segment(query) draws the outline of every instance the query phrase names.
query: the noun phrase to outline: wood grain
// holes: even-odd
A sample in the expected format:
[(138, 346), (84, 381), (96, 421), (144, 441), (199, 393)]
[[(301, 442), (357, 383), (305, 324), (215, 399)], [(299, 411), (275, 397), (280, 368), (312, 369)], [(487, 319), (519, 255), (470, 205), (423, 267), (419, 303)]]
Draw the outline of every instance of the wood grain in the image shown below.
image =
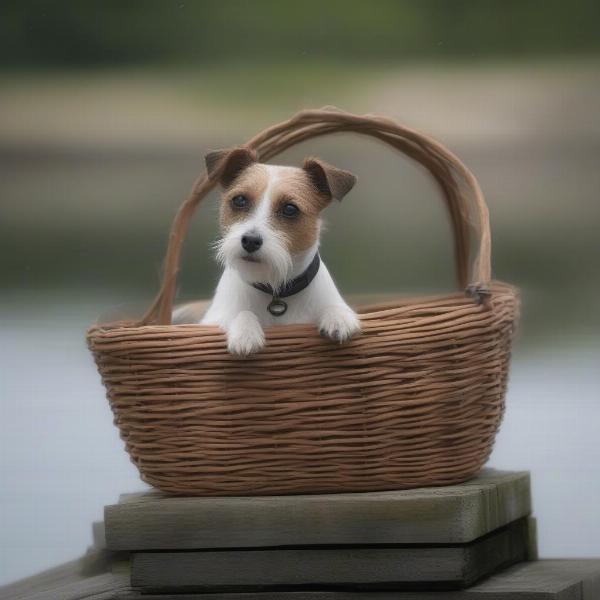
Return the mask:
[(262, 550), (227, 550), (184, 552), (149, 552), (133, 553), (131, 579), (132, 586), (143, 590), (184, 591), (193, 589), (198, 591), (217, 590), (224, 591), (261, 589), (277, 586), (280, 590), (311, 586), (334, 587), (338, 588), (409, 589), (432, 587), (439, 589), (452, 589), (465, 587), (501, 568), (525, 559), (529, 551), (529, 527), (526, 517), (470, 544), (448, 546), (342, 547)]
[(130, 590), (129, 582), (130, 578), (128, 573), (111, 573), (110, 566), (111, 557), (107, 554), (99, 552), (91, 552), (81, 558), (43, 572), (36, 575), (0, 588), (0, 600), (111, 600), (121, 597), (120, 594)]
[(376, 600), (598, 600), (600, 596), (600, 559), (582, 559), (558, 560), (559, 559), (520, 563), (466, 590), (448, 591), (425, 591), (413, 592), (360, 590), (348, 591), (305, 590), (296, 592), (266, 591), (247, 593), (166, 594), (158, 595), (134, 592), (120, 596), (121, 600)]
[(204, 498), (194, 497), (175, 497), (156, 492), (149, 492), (123, 496), (119, 503), (105, 508), (106, 539), (108, 548), (114, 550), (170, 550), (228, 548), (245, 548), (332, 544), (458, 544), (470, 542), (531, 513), (530, 477), (527, 472), (505, 472), (486, 469), (468, 483), (452, 486), (401, 491), (321, 495)]
[(315, 590), (294, 592), (266, 591), (252, 593), (160, 594), (144, 594), (127, 584), (127, 572), (107, 573), (82, 577), (77, 568), (73, 571), (74, 562), (52, 570), (52, 575), (42, 574), (0, 589), (0, 599), (5, 600), (598, 600), (600, 596), (600, 559), (572, 560), (545, 560), (517, 564), (466, 590), (455, 591), (417, 592), (377, 591), (337, 591)]

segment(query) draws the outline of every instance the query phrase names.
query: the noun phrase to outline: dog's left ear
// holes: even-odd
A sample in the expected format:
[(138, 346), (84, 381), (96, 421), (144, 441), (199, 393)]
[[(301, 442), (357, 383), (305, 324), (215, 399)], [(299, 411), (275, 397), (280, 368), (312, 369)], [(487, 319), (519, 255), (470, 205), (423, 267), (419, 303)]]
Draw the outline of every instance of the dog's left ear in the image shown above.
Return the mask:
[(354, 186), (357, 179), (353, 174), (347, 171), (339, 169), (317, 158), (307, 158), (304, 162), (303, 167), (313, 184), (319, 192), (331, 199), (341, 200)]
[(237, 148), (211, 151), (205, 157), (205, 162), (209, 179), (219, 181), (223, 187), (228, 187), (240, 174), (245, 169), (258, 160), (257, 153), (253, 150), (242, 146)]

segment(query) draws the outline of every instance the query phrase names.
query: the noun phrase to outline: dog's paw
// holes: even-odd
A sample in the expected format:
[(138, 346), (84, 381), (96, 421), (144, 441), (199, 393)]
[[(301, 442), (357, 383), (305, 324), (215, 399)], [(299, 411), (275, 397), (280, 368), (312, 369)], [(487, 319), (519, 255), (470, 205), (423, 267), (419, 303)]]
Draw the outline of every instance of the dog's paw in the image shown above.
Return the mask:
[(356, 314), (348, 306), (333, 306), (327, 308), (322, 315), (319, 324), (319, 328), (321, 335), (338, 342), (342, 343), (350, 339), (355, 334), (360, 331), (360, 322)]
[(231, 323), (227, 329), (227, 344), (229, 352), (238, 356), (247, 356), (256, 352), (265, 346), (265, 335), (256, 315), (249, 311), (244, 311), (239, 313)]

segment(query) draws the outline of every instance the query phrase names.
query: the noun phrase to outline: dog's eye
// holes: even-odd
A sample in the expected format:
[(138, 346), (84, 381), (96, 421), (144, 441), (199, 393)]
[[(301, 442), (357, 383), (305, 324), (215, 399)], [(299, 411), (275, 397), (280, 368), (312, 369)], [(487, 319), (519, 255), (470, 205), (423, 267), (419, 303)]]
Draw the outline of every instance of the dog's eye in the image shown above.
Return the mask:
[(298, 207), (295, 204), (291, 203), (285, 203), (281, 208), (281, 214), (286, 217), (290, 217), (289, 218), (297, 216), (300, 212)]
[(247, 197), (243, 195), (236, 195), (231, 199), (231, 203), (234, 208), (237, 209), (243, 209), (248, 207), (249, 202)]

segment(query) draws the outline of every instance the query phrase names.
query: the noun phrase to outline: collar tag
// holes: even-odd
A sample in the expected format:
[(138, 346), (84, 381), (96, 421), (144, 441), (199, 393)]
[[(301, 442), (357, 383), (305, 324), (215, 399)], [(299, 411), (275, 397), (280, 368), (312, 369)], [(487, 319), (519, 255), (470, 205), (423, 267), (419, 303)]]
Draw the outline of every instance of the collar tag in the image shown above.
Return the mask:
[(262, 283), (252, 283), (251, 285), (256, 289), (272, 296), (272, 300), (267, 307), (268, 312), (274, 316), (281, 316), (286, 312), (288, 307), (286, 302), (281, 299), (283, 297), (289, 297), (305, 289), (314, 279), (319, 269), (320, 261), (318, 251), (305, 271), (297, 277), (287, 283), (280, 289), (274, 290), (270, 284)]
[(275, 296), (274, 296), (267, 308), (270, 314), (277, 317), (282, 316), (286, 312), (288, 307), (286, 302)]

